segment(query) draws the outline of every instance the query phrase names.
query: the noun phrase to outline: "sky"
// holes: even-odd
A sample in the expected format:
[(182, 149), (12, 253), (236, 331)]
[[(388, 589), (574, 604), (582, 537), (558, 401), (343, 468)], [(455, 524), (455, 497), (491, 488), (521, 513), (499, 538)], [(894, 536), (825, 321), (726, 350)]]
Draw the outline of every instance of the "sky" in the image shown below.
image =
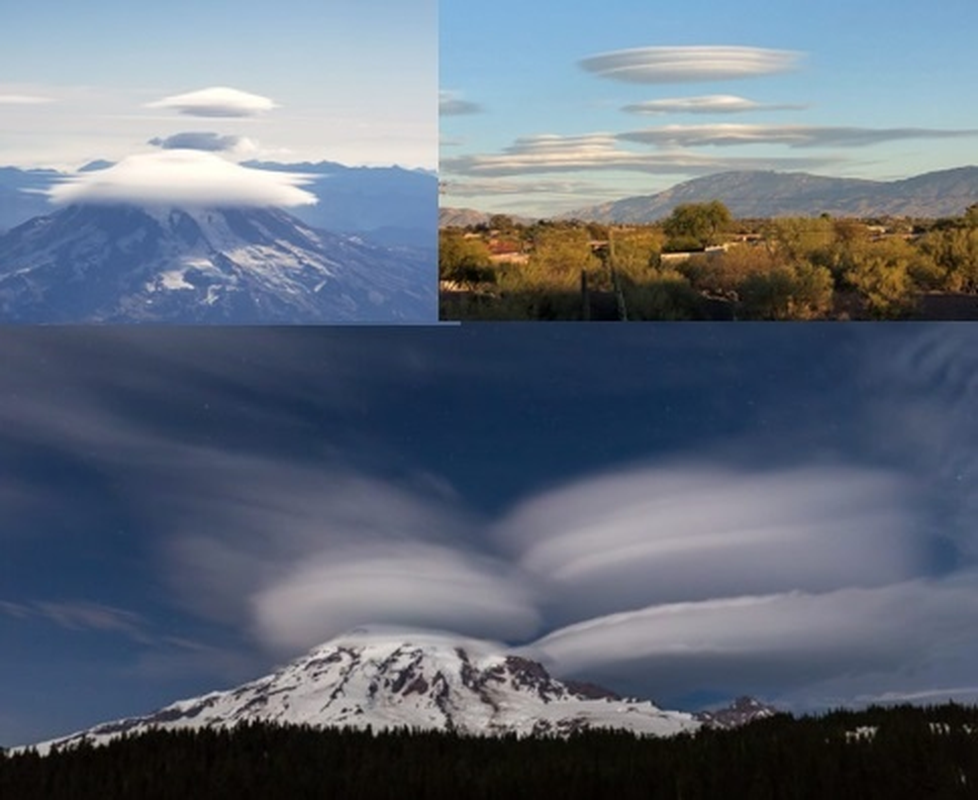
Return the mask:
[(5, 328), (0, 338), (0, 747), (35, 742), (254, 679), (345, 630), (371, 624), (437, 629), (498, 641), (542, 660), (557, 677), (581, 677), (674, 709), (691, 710), (747, 693), (795, 712), (902, 699), (974, 701), (978, 606), (978, 445), (978, 330), (968, 325), (677, 325), (612, 326), (485, 324), (401, 329)]
[(925, 6), (911, 0), (877, 2), (744, 0), (735, 4), (704, 0), (666, 4), (627, 0), (567, 4), (546, 0), (531, 4), (502, 0), (477, 18), (462, 0), (447, 0), (440, 5), (440, 80), (442, 205), (535, 216), (548, 216), (630, 196), (655, 193), (697, 176), (742, 169), (814, 172), (821, 175), (889, 180), (976, 163), (978, 110), (967, 101), (978, 75), (969, 37), (978, 23), (978, 7), (968, 0), (950, 0)]
[[(345, 164), (433, 169), (437, 167), (437, 24), (435, 0), (290, 0), (272, 5), (251, 0), (234, 3), (203, 2), (135, 3), (111, 0), (92, 5), (49, 0), (4, 8), (4, 44), (0, 56), (0, 165), (71, 170), (97, 159), (117, 160), (181, 145), (220, 153), (231, 161), (249, 158), (290, 163), (327, 160)], [(207, 90), (210, 97), (173, 100)]]

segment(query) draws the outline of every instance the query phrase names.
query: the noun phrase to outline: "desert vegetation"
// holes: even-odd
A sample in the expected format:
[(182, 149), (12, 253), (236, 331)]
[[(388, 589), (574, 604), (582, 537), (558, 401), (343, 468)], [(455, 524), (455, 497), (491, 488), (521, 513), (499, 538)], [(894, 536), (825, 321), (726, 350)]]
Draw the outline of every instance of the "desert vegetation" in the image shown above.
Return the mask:
[(958, 216), (939, 219), (886, 218), (876, 219), (834, 218), (830, 216), (735, 220), (721, 202), (679, 205), (666, 220), (648, 225), (612, 225), (574, 220), (518, 224), (506, 215), (495, 215), (486, 224), (440, 230), (441, 318), (446, 319), (585, 320), (679, 320), (716, 319), (768, 320), (978, 318), (978, 204)]

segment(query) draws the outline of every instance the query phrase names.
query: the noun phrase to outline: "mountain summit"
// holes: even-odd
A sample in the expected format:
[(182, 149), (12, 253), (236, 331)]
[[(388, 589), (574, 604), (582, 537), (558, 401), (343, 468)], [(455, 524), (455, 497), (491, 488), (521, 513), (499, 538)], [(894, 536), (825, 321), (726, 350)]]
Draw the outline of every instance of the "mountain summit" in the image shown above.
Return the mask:
[(357, 238), (315, 230), (285, 211), (271, 208), (188, 208), (82, 204), (69, 206), (49, 215), (32, 219), (0, 237), (0, 322), (78, 323), (88, 322), (235, 323), (430, 322), (437, 318), (434, 259), (420, 251), (372, 246)]
[(324, 644), (273, 673), (239, 687), (177, 702), (149, 715), (103, 724), (67, 737), (37, 745), (39, 753), (85, 741), (98, 744), (127, 733), (138, 733), (151, 729), (223, 727), (251, 721), (381, 729), (404, 727), (479, 735), (527, 734), (566, 734), (585, 728), (618, 728), (662, 737), (696, 729), (702, 724), (693, 714), (661, 710), (650, 702), (626, 699), (595, 685), (555, 680), (541, 664), (483, 641), (430, 632), (410, 633), (359, 629)]

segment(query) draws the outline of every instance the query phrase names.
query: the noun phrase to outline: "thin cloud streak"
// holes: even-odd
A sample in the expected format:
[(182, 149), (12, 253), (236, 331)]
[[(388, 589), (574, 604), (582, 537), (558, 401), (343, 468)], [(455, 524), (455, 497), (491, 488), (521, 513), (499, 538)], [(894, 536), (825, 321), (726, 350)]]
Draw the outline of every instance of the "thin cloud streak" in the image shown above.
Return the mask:
[(579, 62), (579, 67), (600, 77), (636, 83), (679, 83), (723, 80), (756, 77), (787, 72), (797, 69), (804, 54), (800, 52), (736, 46), (682, 46), (678, 47), (647, 47), (614, 51), (586, 58)]
[(671, 125), (616, 134), (616, 139), (665, 147), (690, 147), (765, 144), (784, 145), (795, 148), (818, 147), (864, 147), (891, 141), (911, 139), (938, 139), (961, 138), (978, 136), (978, 130), (948, 130), (917, 128), (900, 128), (882, 129), (851, 127), (735, 124), (713, 124), (709, 125)]
[(793, 110), (804, 110), (808, 106), (795, 104), (765, 104), (734, 95), (706, 95), (702, 96), (650, 100), (623, 106), (621, 110), (628, 113), (653, 115), (666, 114), (728, 114), (758, 111)]

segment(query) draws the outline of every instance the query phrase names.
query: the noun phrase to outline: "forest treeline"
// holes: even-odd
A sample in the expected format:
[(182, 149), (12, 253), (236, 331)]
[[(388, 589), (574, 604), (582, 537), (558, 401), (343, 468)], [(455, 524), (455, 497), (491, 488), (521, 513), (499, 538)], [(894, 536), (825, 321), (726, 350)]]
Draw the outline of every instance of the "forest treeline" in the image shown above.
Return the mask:
[(773, 716), (733, 730), (708, 730), (667, 738), (641, 738), (625, 732), (584, 732), (568, 738), (472, 738), (448, 733), (397, 731), (382, 733), (249, 723), (230, 730), (156, 731), (117, 740), (104, 746), (83, 746), (41, 757), (31, 752), (0, 756), (0, 799), (95, 800), (177, 798), (341, 798), (348, 800), (380, 798), (558, 798), (589, 800), (599, 797), (687, 800), (735, 798), (739, 800), (880, 799), (973, 798), (978, 795), (978, 708), (950, 704), (927, 708), (907, 706), (836, 712), (817, 717)]
[(893, 319), (922, 317), (922, 298), (944, 295), (978, 296), (978, 204), (967, 209), (961, 216), (937, 220), (818, 218), (733, 219), (722, 202), (680, 205), (662, 222), (648, 225), (611, 225), (570, 220), (518, 224), (506, 215), (495, 215), (484, 225), (440, 230), (439, 270), (442, 283), (442, 319), (585, 319), (590, 317), (647, 320), (718, 319)]

